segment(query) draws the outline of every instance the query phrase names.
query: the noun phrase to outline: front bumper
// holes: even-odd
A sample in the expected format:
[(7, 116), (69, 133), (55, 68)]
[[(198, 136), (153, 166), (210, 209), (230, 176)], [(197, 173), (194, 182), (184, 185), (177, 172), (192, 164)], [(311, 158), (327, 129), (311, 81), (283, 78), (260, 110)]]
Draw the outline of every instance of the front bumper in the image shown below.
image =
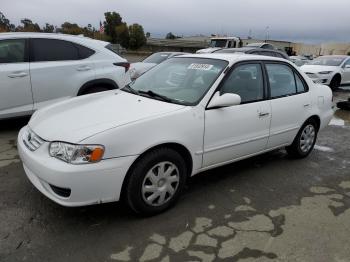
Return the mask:
[[(52, 200), (57, 203), (64, 206), (82, 206), (115, 201), (119, 200), (124, 179), (129, 168), (137, 156), (132, 156), (109, 159), (92, 164), (75, 165), (69, 164), (55, 158), (49, 156), (48, 152), (49, 142), (45, 142), (36, 151), (30, 151), (24, 143), (22, 138), (27, 127), (23, 127), (19, 133), (18, 138), (18, 150), (26, 175), (31, 182), (39, 191)], [(61, 190), (67, 190), (64, 192), (69, 192), (69, 195), (61, 194)]]

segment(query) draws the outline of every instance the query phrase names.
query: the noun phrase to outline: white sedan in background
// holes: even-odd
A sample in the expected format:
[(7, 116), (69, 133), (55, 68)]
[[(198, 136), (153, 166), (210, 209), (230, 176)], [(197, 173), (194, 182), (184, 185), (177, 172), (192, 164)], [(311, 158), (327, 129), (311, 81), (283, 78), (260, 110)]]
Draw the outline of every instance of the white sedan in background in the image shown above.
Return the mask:
[(130, 66), (130, 76), (132, 81), (134, 80), (150, 69), (159, 64), (170, 58), (181, 55), (187, 54), (188, 53), (178, 52), (158, 52), (153, 54), (146, 58), (141, 62), (132, 63)]
[(188, 178), (203, 171), (276, 149), (285, 147), (290, 155), (299, 158), (307, 157), (313, 149), (319, 130), (327, 126), (333, 115), (331, 90), (327, 86), (315, 84), (294, 65), (283, 59), (261, 56), (230, 54), (204, 54), (182, 56), (167, 60), (141, 76), (132, 84), (122, 89), (76, 98), (50, 106), (36, 112), (32, 117), (28, 125), (21, 130), (18, 136), (18, 149), (26, 174), (34, 186), (50, 199), (64, 206), (80, 206), (115, 201), (122, 199), (136, 212), (149, 215), (164, 211), (176, 202)]
[(321, 56), (309, 62), (308, 64), (301, 66), (301, 70), (307, 74), (314, 82), (324, 84), (329, 86), (333, 90), (337, 88), (342, 84), (350, 84), (350, 56), (331, 55), (329, 56)]
[(128, 72), (130, 64), (113, 51), (110, 43), (79, 36), (59, 34), (35, 33), (0, 33), (0, 119), (27, 115), (31, 115), (35, 110), (58, 101), (81, 95), (114, 89), (121, 88), (130, 82), (130, 76)]

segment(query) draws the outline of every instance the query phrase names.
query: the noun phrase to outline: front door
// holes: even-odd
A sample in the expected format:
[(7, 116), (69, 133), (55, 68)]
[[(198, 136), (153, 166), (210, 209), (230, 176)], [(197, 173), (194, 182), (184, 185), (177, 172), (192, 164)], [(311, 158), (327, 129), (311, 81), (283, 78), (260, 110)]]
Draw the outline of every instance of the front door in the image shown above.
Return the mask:
[(31, 114), (33, 109), (33, 102), (30, 77), (29, 72), (29, 67), (26, 44), (26, 40), (22, 39), (11, 39), (7, 40), (0, 40), (0, 119)]
[(228, 93), (232, 93), (240, 95), (242, 101), (240, 105), (222, 108), (212, 109), (207, 109), (205, 113), (205, 130), (204, 141), (203, 168), (213, 166), (251, 155), (265, 150), (267, 145), (271, 116), (270, 101), (266, 100), (265, 84), (264, 77), (262, 73), (262, 65), (258, 62), (241, 63), (234, 67), (219, 88), (220, 94)]
[(349, 84), (350, 82), (350, 59), (349, 59), (344, 63), (343, 67), (342, 82), (342, 84)]

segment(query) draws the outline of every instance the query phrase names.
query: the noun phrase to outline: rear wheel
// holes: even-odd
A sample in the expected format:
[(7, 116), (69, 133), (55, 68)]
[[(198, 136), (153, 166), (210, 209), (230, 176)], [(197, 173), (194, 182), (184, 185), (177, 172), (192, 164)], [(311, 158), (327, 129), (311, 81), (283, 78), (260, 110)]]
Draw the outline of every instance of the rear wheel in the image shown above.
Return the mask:
[(306, 157), (310, 154), (314, 147), (317, 137), (318, 130), (318, 126), (315, 120), (311, 119), (310, 119), (302, 126), (298, 133), (293, 142), (290, 146), (286, 147), (288, 154), (295, 158), (302, 158)]
[(178, 152), (169, 148), (160, 148), (148, 153), (138, 160), (132, 169), (128, 179), (126, 182), (125, 193), (126, 202), (131, 209), (137, 213), (145, 215), (154, 215), (164, 211), (173, 205), (178, 199), (185, 184), (187, 173), (187, 168), (184, 160)]
[(333, 91), (334, 90), (340, 87), (341, 81), (341, 76), (339, 75), (335, 75), (331, 81), (330, 83), (330, 87)]

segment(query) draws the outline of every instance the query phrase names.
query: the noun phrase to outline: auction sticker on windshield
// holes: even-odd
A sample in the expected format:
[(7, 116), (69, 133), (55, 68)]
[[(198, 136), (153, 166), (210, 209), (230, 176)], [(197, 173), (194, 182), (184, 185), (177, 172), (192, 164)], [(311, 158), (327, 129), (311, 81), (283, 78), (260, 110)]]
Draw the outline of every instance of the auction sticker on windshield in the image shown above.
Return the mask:
[(213, 66), (214, 65), (207, 64), (203, 64), (193, 63), (189, 65), (188, 69), (201, 70), (206, 70), (204, 71), (211, 70)]

